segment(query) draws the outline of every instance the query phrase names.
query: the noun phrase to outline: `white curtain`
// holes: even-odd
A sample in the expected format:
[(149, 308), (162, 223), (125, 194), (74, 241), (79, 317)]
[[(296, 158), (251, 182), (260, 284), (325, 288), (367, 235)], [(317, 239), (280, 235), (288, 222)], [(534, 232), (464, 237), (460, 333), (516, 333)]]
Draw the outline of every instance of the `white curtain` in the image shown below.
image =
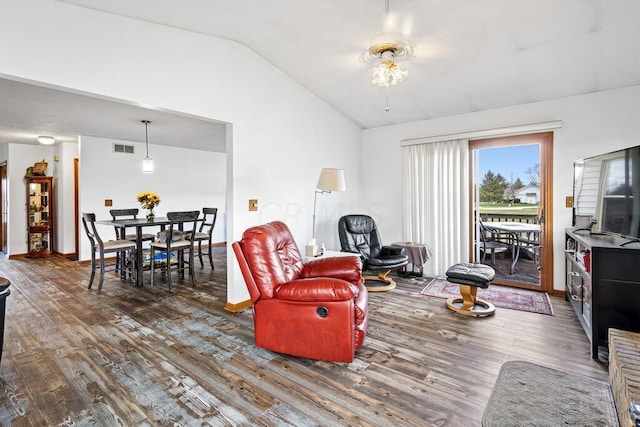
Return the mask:
[(425, 266), (425, 274), (433, 276), (442, 276), (452, 264), (469, 261), (469, 216), (469, 159), (468, 140), (463, 139), (402, 146), (403, 175), (403, 240), (424, 243), (432, 248), (433, 254)]

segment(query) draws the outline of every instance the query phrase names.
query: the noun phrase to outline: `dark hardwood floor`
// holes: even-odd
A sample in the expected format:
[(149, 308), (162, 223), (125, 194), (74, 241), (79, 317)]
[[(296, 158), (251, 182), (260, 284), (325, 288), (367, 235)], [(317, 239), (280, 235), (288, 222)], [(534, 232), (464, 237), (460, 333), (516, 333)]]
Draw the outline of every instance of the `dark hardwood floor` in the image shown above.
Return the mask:
[(567, 301), (552, 296), (555, 317), (499, 308), (494, 316), (482, 319), (469, 318), (445, 309), (444, 300), (419, 294), (426, 282), (406, 279), (388, 293), (370, 293), (369, 333), (354, 362), (348, 365), (293, 358), (254, 347), (251, 310), (233, 314), (225, 310), (225, 248), (216, 248), (216, 269), (197, 268), (197, 288), (192, 288), (188, 280), (174, 282), (174, 292), (162, 284), (151, 287), (136, 288), (109, 273), (101, 294), (86, 289), (89, 266), (57, 257), (28, 260), (0, 260), (0, 274), (11, 281), (11, 294), (6, 301), (7, 310), (4, 351), (0, 367), (0, 424), (4, 426), (95, 425), (107, 426), (168, 425), (341, 425), (478, 426), (501, 365), (508, 360), (525, 360), (607, 381), (606, 367), (590, 358), (588, 341)]

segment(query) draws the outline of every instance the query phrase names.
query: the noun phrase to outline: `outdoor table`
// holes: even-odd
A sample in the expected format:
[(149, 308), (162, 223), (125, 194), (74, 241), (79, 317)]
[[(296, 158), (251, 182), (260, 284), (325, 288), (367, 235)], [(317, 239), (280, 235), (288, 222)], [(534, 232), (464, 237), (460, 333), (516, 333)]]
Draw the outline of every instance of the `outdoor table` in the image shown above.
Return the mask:
[(541, 226), (538, 224), (515, 222), (482, 222), (483, 226), (488, 230), (507, 234), (509, 237), (510, 246), (511, 244), (512, 262), (510, 268), (510, 274), (514, 275), (515, 267), (519, 257), (522, 235), (535, 234), (539, 234), (541, 231)]

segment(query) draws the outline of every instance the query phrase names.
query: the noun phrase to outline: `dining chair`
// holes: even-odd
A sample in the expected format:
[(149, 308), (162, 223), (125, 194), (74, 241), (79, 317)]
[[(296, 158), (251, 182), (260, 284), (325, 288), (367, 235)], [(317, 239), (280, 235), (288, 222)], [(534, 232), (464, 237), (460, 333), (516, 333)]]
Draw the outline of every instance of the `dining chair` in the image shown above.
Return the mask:
[[(192, 284), (195, 288), (195, 281), (193, 265), (194, 261), (194, 237), (197, 227), (197, 223), (199, 215), (199, 211), (180, 211), (178, 212), (168, 212), (167, 217), (169, 224), (165, 231), (160, 233), (160, 238), (150, 244), (150, 253), (151, 285), (154, 286), (154, 272), (156, 268), (156, 252), (164, 253), (166, 256), (166, 260), (160, 267), (166, 271), (168, 284), (170, 291), (172, 288), (171, 273), (172, 265), (176, 265), (176, 270), (181, 278), (183, 277), (188, 264), (188, 270), (191, 277)], [(184, 224), (191, 224), (190, 228), (183, 232)], [(189, 260), (185, 260), (185, 250), (189, 250)], [(173, 250), (178, 257), (174, 258)]]
[[(202, 209), (203, 217), (199, 228), (194, 235), (194, 243), (197, 242), (198, 246), (197, 251), (201, 267), (203, 269), (203, 260), (202, 256), (203, 254), (208, 256), (212, 271), (214, 268), (212, 253), (212, 233), (215, 226), (217, 215), (217, 208), (205, 208)], [(203, 253), (202, 248), (203, 242), (207, 242), (207, 252)]]
[[(87, 289), (91, 289), (97, 268), (101, 269), (97, 293), (100, 293), (103, 285), (105, 268), (105, 254), (111, 253), (122, 254), (116, 258), (116, 271), (120, 270), (120, 277), (122, 281), (126, 280), (126, 273), (133, 275), (133, 262), (127, 262), (127, 257), (121, 255), (127, 252), (131, 253), (135, 251), (136, 243), (131, 241), (121, 239), (113, 241), (103, 241), (98, 232), (95, 224), (96, 218), (95, 213), (83, 213), (82, 218), (83, 226), (91, 244), (91, 272)], [(97, 267), (96, 255), (100, 256), (100, 265)], [(133, 256), (128, 257), (133, 259)]]
[[(139, 208), (128, 208), (126, 209), (111, 209), (109, 212), (113, 220), (124, 219), (137, 219), (137, 215), (139, 212)], [(116, 240), (129, 240), (135, 242), (136, 240), (136, 234), (126, 234), (126, 229), (122, 227), (114, 226), (115, 232)], [(155, 238), (155, 234), (143, 233), (141, 241), (151, 241)], [(119, 261), (120, 254), (118, 252), (117, 257), (117, 261)], [(116, 272), (118, 264), (120, 263), (116, 262)]]

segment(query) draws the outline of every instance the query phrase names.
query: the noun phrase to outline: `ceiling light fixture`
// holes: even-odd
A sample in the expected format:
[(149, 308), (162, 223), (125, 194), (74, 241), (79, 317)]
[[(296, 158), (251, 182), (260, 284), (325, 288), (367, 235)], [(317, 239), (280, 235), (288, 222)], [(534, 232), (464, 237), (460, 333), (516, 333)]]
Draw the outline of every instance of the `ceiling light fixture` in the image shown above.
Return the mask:
[(394, 61), (395, 54), (394, 53), (395, 49), (393, 48), (380, 53), (380, 57), (382, 61), (380, 65), (374, 67), (372, 75), (372, 83), (382, 87), (387, 87), (391, 85), (396, 85), (401, 82), (402, 82), (409, 72), (401, 69)]
[(145, 136), (146, 152), (146, 156), (143, 160), (143, 172), (146, 173), (152, 173), (154, 169), (154, 167), (153, 160), (149, 157), (148, 142), (148, 124), (151, 123), (149, 120), (142, 120), (141, 122), (145, 124)]
[[(384, 32), (376, 37), (373, 41), (371, 46), (365, 51), (364, 58), (366, 62), (381, 61), (378, 65), (374, 67), (372, 74), (372, 83), (384, 88), (401, 83), (408, 74), (408, 71), (402, 69), (396, 62), (413, 58), (413, 47), (400, 33), (392, 32)], [(385, 23), (389, 23), (389, 0), (385, 0)], [(388, 100), (385, 111), (389, 111)]]
[(54, 136), (44, 135), (40, 135), (42, 136), (38, 136), (37, 139), (40, 144), (47, 145), (51, 145), (55, 143), (55, 138)]

